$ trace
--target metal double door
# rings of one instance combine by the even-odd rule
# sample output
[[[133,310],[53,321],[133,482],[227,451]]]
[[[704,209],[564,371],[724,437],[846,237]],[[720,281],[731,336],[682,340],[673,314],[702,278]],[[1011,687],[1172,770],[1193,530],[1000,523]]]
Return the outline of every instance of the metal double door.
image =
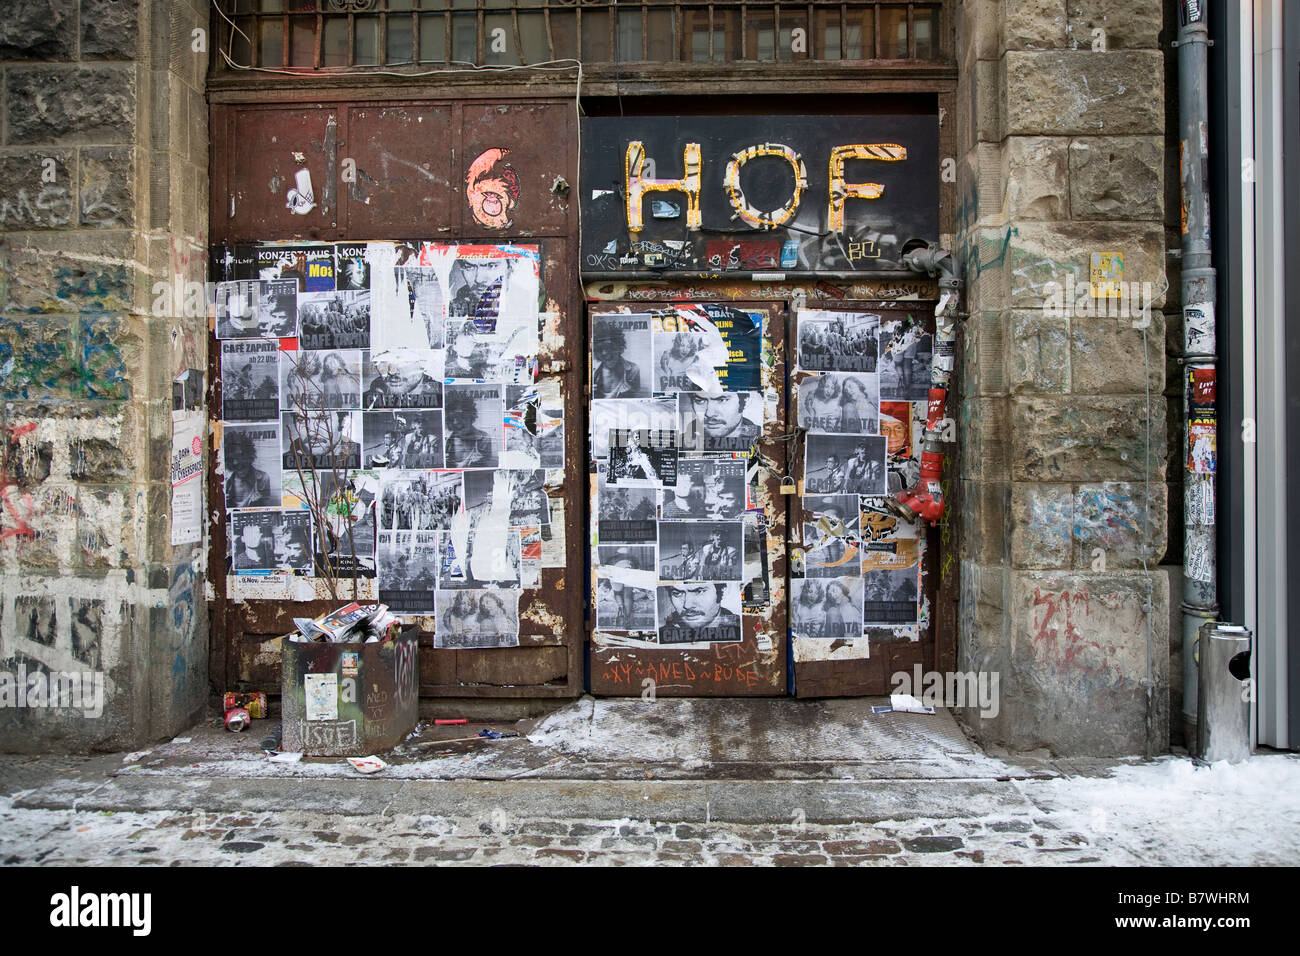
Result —
[[[909,394],[927,328],[923,303],[813,303],[794,310],[787,301],[605,302],[590,307],[586,406],[589,414],[589,676],[592,693],[611,696],[851,696],[889,693],[890,673],[934,660],[926,580],[928,528],[905,525],[883,509],[882,496],[910,485],[925,401],[881,399]]]

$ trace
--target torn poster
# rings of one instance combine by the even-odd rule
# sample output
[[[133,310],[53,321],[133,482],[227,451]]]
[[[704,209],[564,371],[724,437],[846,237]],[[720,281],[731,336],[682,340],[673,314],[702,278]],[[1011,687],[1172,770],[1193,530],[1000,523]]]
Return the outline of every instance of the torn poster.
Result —
[[[338,674],[304,674],[305,716],[306,721],[333,721],[338,719]]]
[[[206,429],[206,417],[202,411],[173,411],[170,472],[171,488],[170,514],[171,518],[170,544],[174,546],[200,541],[202,537],[203,505],[203,434]]]

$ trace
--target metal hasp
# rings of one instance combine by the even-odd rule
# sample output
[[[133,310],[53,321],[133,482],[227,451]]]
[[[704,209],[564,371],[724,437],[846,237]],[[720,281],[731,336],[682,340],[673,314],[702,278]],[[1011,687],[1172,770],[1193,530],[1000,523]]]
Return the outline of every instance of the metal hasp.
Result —
[[[1253,683],[1250,672],[1251,632],[1244,627],[1211,623],[1201,626],[1198,643],[1199,671],[1199,689],[1197,705],[1197,736],[1196,758],[1201,763],[1224,761],[1235,763],[1248,759],[1251,753],[1250,734],[1250,702],[1253,697]]]
[[[1178,41],[1182,264],[1183,354],[1185,433],[1184,464],[1184,504],[1183,647],[1184,673],[1183,716],[1186,741],[1196,741],[1198,679],[1194,651],[1198,631],[1206,621],[1216,621],[1220,612],[1217,600],[1215,450],[1217,443],[1216,396],[1216,274],[1211,257],[1208,182],[1208,89],[1207,84],[1208,32],[1205,0],[1185,0],[1181,3]]]
[[[904,490],[884,499],[885,506],[892,512],[910,522],[920,517],[932,526],[937,524],[943,513],[945,505],[941,489],[944,455],[941,436],[945,405],[953,367],[957,308],[961,282],[957,274],[956,261],[951,252],[931,244],[904,254],[903,260],[912,271],[938,277],[940,298],[935,310],[936,324],[935,341],[920,473],[917,484],[911,490]]]

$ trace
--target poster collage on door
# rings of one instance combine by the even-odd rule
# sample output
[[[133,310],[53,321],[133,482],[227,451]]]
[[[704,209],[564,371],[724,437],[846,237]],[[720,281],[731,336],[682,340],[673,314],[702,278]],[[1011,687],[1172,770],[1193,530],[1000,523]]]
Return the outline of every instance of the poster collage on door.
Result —
[[[742,616],[766,608],[770,593],[767,526],[759,485],[781,466],[755,453],[766,424],[776,421],[780,384],[763,378],[773,364],[763,313],[703,302],[652,311],[593,315],[591,325],[591,445],[595,476],[592,553],[597,642],[614,646],[670,646],[685,649],[743,640]],[[919,585],[921,547],[919,529],[886,513],[882,498],[915,477],[914,407],[924,410],[930,379],[931,336],[909,319],[883,322],[877,313],[799,311],[797,411],[803,448],[803,513],[791,552],[790,622],[795,637],[854,639],[883,629],[914,640],[921,621]]]
[[[435,646],[471,648],[519,646],[519,602],[525,590],[538,589],[553,516],[546,485],[563,481],[563,405],[557,381],[537,378],[542,322],[538,246],[369,242],[330,244],[267,243],[219,248],[213,252],[221,387],[220,463],[229,528],[229,570],[236,577],[281,575],[376,579],[378,599],[397,614],[434,617]]]

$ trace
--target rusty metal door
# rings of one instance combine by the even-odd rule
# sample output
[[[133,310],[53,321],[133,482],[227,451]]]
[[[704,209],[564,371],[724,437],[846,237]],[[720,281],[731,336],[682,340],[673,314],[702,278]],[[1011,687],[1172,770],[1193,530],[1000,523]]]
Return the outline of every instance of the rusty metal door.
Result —
[[[926,302],[855,302],[841,299],[825,303],[809,302],[795,312],[789,351],[791,421],[798,438],[791,455],[800,495],[790,501],[790,610],[795,693],[801,697],[879,695],[891,693],[891,674],[935,668],[935,562],[939,532],[918,519],[909,523],[884,507],[884,496],[913,486],[919,473],[920,441],[926,415],[934,325],[932,305]],[[854,615],[859,626],[836,627],[840,618]],[[867,420],[867,407],[880,409],[878,423]],[[862,397],[875,388],[874,402]],[[884,462],[883,475],[874,465]]]
[[[786,400],[786,311],[780,303],[638,303],[603,303],[590,309],[588,400],[592,442],[589,618],[591,691],[604,695],[767,696],[787,694],[786,555],[787,498],[780,491],[789,472]],[[720,390],[702,389],[691,348],[717,347],[720,337],[728,355],[720,366]]]
[[[559,394],[567,433],[563,439],[565,463],[583,460],[581,386],[572,370],[581,368],[581,338],[564,332],[579,305],[575,254],[578,216],[566,183],[576,182],[576,124],[572,99],[378,100],[372,89],[349,91],[322,102],[309,90],[233,93],[211,108],[210,244],[218,251],[210,278],[220,282],[228,250],[249,250],[259,243],[336,244],[413,240],[439,243],[518,244],[538,251],[540,345],[534,382]],[[546,473],[551,525],[539,543],[541,571],[534,586],[524,585],[517,613],[519,646],[487,649],[434,649],[434,617],[414,617],[420,623],[419,684],[423,696],[540,698],[577,696],[583,690],[582,631],[568,623],[582,618],[582,519],[585,506],[583,483],[566,477],[572,469],[552,468]],[[280,686],[279,637],[293,630],[293,617],[314,617],[352,597],[348,581],[338,603],[311,577],[250,578],[232,572],[224,481],[213,477],[210,486],[211,678],[218,690],[246,687],[276,693]],[[213,461],[219,461],[223,391],[220,341],[210,339],[208,402],[214,424]],[[372,579],[363,583],[361,598],[375,598]]]

